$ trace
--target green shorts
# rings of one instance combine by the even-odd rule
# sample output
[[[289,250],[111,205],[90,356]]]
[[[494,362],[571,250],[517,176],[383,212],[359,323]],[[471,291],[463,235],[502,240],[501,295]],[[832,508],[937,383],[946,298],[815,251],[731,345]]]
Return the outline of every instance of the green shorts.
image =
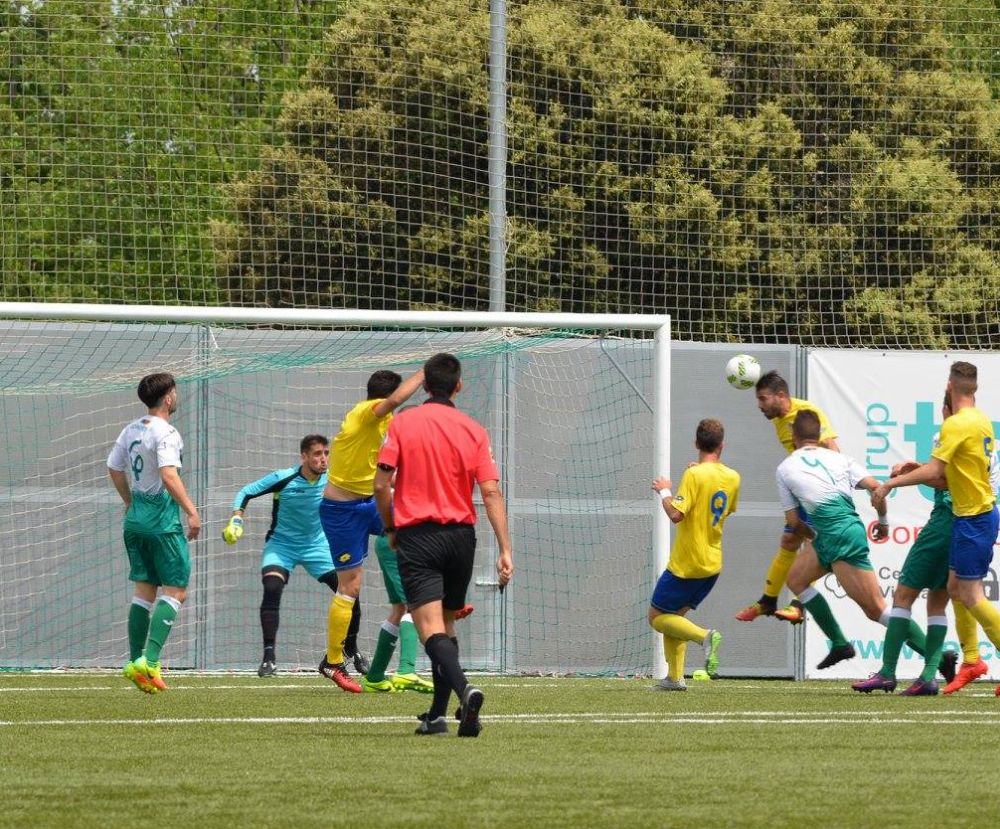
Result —
[[[130,530],[124,530],[124,541],[130,565],[129,580],[136,582],[146,582],[154,585],[187,588],[190,579],[191,565],[187,540],[183,532],[158,534],[141,533]]]
[[[821,526],[818,521],[816,527],[818,535],[813,543],[820,564],[827,572],[831,571],[834,562],[841,561],[860,570],[873,571],[869,556],[868,540],[864,525],[855,515],[854,520],[836,522],[831,525]]]
[[[919,533],[905,559],[899,578],[899,583],[915,590],[938,590],[947,587],[949,572],[949,554],[954,516],[950,508],[946,506],[935,506],[930,515],[926,524]]]
[[[375,550],[379,563],[390,604],[406,604],[407,600],[403,588],[398,566],[398,561],[396,553],[390,546],[387,539],[384,535],[378,535],[375,542]]]

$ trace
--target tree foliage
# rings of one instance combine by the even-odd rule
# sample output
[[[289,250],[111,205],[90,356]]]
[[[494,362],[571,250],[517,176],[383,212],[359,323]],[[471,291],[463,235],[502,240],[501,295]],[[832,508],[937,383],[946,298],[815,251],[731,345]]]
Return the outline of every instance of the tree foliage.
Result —
[[[263,144],[279,141],[274,131],[283,91],[298,80],[312,46],[339,11],[339,3],[328,0],[231,0],[223,5],[182,0],[22,0],[0,4],[0,151],[0,298],[22,300],[212,303],[221,299],[215,272],[210,217],[224,218],[222,183],[255,167]]]
[[[580,0],[527,0],[508,5],[508,308],[532,310],[670,312],[682,338],[929,346],[971,344],[994,323],[1000,248],[994,220],[1000,201],[1000,121],[986,78],[956,69],[944,32],[919,4],[897,0]],[[237,222],[217,229],[221,268],[236,301],[269,304],[343,304],[348,306],[485,308],[488,293],[488,15],[484,3],[360,0],[332,27],[300,90],[287,96],[279,125],[285,142],[231,189]]]

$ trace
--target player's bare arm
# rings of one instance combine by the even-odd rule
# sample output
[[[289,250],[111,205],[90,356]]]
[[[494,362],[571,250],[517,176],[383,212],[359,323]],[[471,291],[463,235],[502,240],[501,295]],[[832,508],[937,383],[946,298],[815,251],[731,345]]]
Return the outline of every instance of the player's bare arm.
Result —
[[[872,494],[873,505],[877,498],[884,502],[893,488],[923,484],[933,484],[945,477],[945,463],[936,458],[931,458],[928,462],[904,474],[882,482]]]
[[[502,588],[510,581],[514,571],[512,556],[512,548],[504,500],[497,481],[480,481],[479,486],[486,513],[497,539],[499,551],[496,567],[499,583]]]
[[[908,473],[920,467],[920,462],[913,460],[908,460],[903,462],[896,464],[890,469],[890,478],[895,478]],[[943,476],[936,480],[927,484],[938,490],[947,490],[947,479]]]
[[[125,505],[127,510],[131,504],[131,492],[128,483],[126,474],[121,471],[109,468],[109,474],[114,487],[118,493]]]
[[[792,528],[793,532],[805,539],[811,540],[815,539],[816,535],[815,529],[801,519],[797,508],[793,508],[785,511],[785,516],[786,524]]]
[[[880,487],[880,482],[871,475],[860,480],[854,488],[867,490],[871,496],[872,504],[878,515],[878,520],[876,525],[872,532],[873,540],[880,541],[888,537],[889,531],[889,527],[886,512],[886,505],[884,500],[876,501],[875,491]]]
[[[383,417],[393,411],[408,400],[422,386],[424,377],[422,368],[401,383],[398,388],[387,397],[376,404],[372,410],[376,417]]]
[[[160,467],[160,476],[165,488],[187,516],[188,524],[187,539],[192,540],[197,539],[200,533],[201,523],[199,515],[195,506],[189,497],[176,467],[170,466]]]
[[[660,497],[663,508],[671,522],[675,524],[679,523],[684,519],[685,514],[673,506],[670,500],[672,496],[672,483],[671,479],[661,476],[654,479],[652,484],[652,488]]]
[[[395,529],[393,525],[391,508],[392,494],[392,485],[395,469],[389,465],[380,463],[377,466],[373,483],[373,491],[378,511],[389,542],[392,549],[396,549],[395,536]]]

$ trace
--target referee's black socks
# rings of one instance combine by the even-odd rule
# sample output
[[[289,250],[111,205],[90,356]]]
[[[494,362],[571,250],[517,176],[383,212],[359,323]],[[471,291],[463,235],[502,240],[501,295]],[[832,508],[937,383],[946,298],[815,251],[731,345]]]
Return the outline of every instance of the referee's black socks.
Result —
[[[459,652],[457,641],[442,633],[438,633],[429,637],[425,643],[425,650],[431,661],[435,692],[430,714],[436,717],[445,715],[450,691],[454,690],[460,699],[468,683],[459,661]]]

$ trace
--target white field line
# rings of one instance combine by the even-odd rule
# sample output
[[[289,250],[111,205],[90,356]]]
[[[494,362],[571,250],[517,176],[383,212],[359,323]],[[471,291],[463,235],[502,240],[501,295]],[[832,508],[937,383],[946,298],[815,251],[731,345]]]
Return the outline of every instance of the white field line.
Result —
[[[1000,725],[1000,712],[920,711],[903,715],[861,714],[864,719],[859,720],[859,712],[816,712],[791,715],[787,712],[703,712],[690,714],[581,712],[574,714],[535,714],[495,715],[483,718],[492,723],[553,725],[598,724],[700,724],[733,725],[758,724],[766,725],[857,724],[864,722],[874,725],[901,724],[948,724]],[[0,720],[0,727],[144,726],[155,725],[177,726],[190,725],[284,725],[291,724],[314,725],[387,724],[414,723],[414,716],[386,716],[266,717],[208,717],[139,719],[135,718],[32,720]]]
[[[317,677],[316,682],[300,683],[279,683],[271,679],[244,684],[235,684],[189,685],[170,683],[169,690],[198,691],[234,690],[247,691],[274,691],[292,689],[316,688],[330,685],[329,680]],[[0,693],[51,693],[105,691],[132,691],[134,686],[124,681],[111,686],[103,685],[71,686],[45,688],[39,687],[0,687]],[[490,683],[487,688],[527,688],[560,687],[560,683],[521,684],[508,684]]]

